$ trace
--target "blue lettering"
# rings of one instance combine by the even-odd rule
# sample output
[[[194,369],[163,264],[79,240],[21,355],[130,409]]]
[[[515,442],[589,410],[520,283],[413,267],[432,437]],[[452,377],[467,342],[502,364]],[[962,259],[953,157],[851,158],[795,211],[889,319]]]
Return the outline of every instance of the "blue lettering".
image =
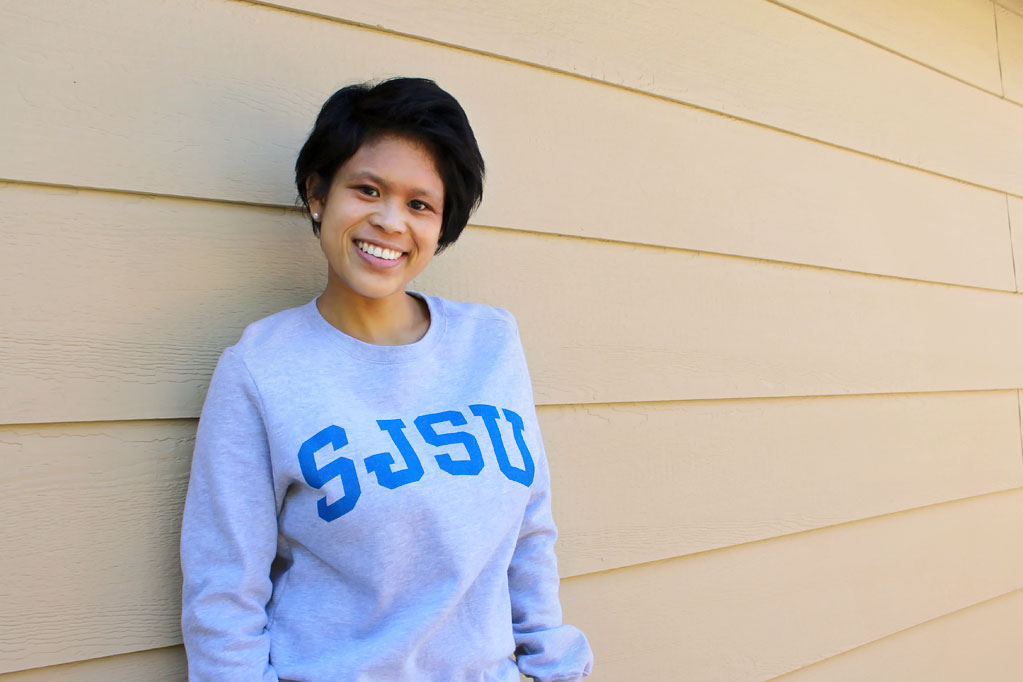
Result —
[[[416,418],[414,423],[425,441],[431,445],[440,447],[449,445],[460,444],[465,448],[469,458],[461,460],[454,460],[448,452],[434,456],[442,470],[453,475],[478,475],[484,466],[484,459],[477,441],[471,433],[465,432],[457,432],[442,434],[435,433],[434,425],[445,421],[455,426],[465,426],[467,421],[462,412],[451,410],[421,416]]]
[[[493,446],[500,470],[509,479],[528,487],[532,484],[534,473],[534,464],[522,437],[523,425],[519,415],[509,410],[504,410],[505,418],[512,423],[515,439],[522,455],[525,469],[520,469],[512,465],[509,459],[497,421],[500,417],[497,408],[491,405],[481,404],[469,405],[470,412],[483,419]]]
[[[367,472],[375,474],[378,482],[381,486],[392,489],[421,480],[425,470],[403,431],[405,424],[400,418],[391,420],[377,420],[380,429],[387,432],[404,460],[406,469],[395,471],[391,468],[395,463],[394,457],[388,452],[384,452],[365,457],[365,465]]]
[[[336,451],[347,445],[348,440],[344,429],[335,425],[330,425],[305,441],[300,448],[298,454],[301,471],[307,483],[315,489],[319,489],[330,480],[340,477],[345,495],[333,503],[327,504],[326,497],[320,498],[317,504],[318,514],[323,520],[330,522],[351,511],[355,506],[361,494],[361,490],[355,465],[351,458],[339,457],[318,469],[314,454],[328,444]]]
[[[505,419],[511,423],[513,430],[513,435],[523,460],[524,469],[518,469],[508,465],[512,473],[505,472],[508,477],[528,487],[533,482],[535,470],[534,462],[524,440],[524,424],[520,415],[509,409],[502,409]]]

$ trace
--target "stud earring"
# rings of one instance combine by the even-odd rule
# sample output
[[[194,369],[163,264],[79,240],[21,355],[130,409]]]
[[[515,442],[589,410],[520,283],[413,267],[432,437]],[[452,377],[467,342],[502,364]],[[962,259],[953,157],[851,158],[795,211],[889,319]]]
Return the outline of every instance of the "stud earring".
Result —
[[[318,222],[320,219],[320,215],[318,212],[314,212],[312,215],[313,220]]]

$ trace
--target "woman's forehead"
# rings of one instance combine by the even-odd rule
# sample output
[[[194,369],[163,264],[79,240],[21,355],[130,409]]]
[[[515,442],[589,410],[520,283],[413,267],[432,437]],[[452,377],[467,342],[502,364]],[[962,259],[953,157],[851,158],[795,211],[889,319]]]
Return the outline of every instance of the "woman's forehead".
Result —
[[[443,184],[432,150],[421,142],[412,138],[395,135],[383,135],[367,141],[342,166],[340,174],[349,179],[363,177],[385,186],[398,185],[418,190],[425,194],[443,194]]]

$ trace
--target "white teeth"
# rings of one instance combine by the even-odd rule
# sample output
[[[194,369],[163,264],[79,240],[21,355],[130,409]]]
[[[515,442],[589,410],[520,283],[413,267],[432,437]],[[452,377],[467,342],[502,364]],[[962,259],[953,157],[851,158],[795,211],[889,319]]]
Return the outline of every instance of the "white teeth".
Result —
[[[358,248],[367,253],[386,260],[395,260],[401,256],[402,252],[396,251],[391,249],[387,249],[361,241],[356,241],[355,243]]]

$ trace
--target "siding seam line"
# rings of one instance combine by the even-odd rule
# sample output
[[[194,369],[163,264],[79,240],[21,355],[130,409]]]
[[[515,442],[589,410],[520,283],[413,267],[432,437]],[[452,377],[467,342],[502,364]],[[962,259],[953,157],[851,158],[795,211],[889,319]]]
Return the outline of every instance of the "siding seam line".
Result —
[[[678,560],[705,554],[725,551],[735,548],[767,543],[780,539],[789,538],[836,529],[855,524],[867,523],[900,515],[913,514],[941,506],[967,503],[981,499],[1002,496],[1006,497],[1023,494],[1023,487],[1017,485],[1012,487],[997,489],[945,500],[940,500],[902,509],[898,509],[860,518],[851,519],[790,532],[782,532],[776,535],[737,542],[733,544],[711,547],[679,555],[648,560],[626,565],[598,569],[562,577],[562,581],[629,569]],[[1023,588],[1018,587],[1003,594],[1008,594]]]
[[[948,389],[942,390],[864,393],[822,394],[705,398],[693,398],[646,400],[629,400],[562,403],[537,403],[536,408],[541,411],[549,409],[606,407],[611,409],[623,406],[648,406],[678,404],[732,402],[752,403],[759,401],[791,401],[894,398],[918,396],[960,396],[966,394],[975,394],[1016,392],[1021,425],[1023,424],[1023,408],[1020,404],[1020,388],[1001,388]],[[198,420],[199,414],[192,416],[159,416],[112,419],[77,419],[49,421],[0,423],[0,435],[4,430],[48,428],[74,428],[101,424],[114,426],[152,422],[180,422],[184,425]],[[1021,426],[1021,452],[1023,452],[1023,427]]]
[[[228,206],[239,206],[268,211],[300,212],[305,210],[297,205],[278,203],[274,202],[236,199],[207,196],[180,194],[150,190],[135,189],[112,186],[73,184],[55,181],[23,179],[0,175],[0,190],[4,184],[40,188],[92,192],[108,194],[120,194],[132,197],[146,197],[176,201],[186,201],[227,205]]]
[[[949,612],[882,636],[810,663],[777,676],[768,679],[763,682],[772,682],[783,679],[790,674],[803,671],[860,649],[868,647],[885,640],[928,624],[999,600],[1007,598],[1023,590],[1023,588],[1016,588],[1007,592],[987,598],[973,604],[955,609]]]
[[[676,403],[699,403],[777,401],[833,400],[850,399],[891,398],[922,396],[959,396],[965,394],[975,394],[1017,392],[1017,398],[1023,390],[1011,387],[1005,388],[982,388],[892,392],[794,395],[729,397],[719,398],[685,398],[679,399],[603,401],[571,403],[540,403],[536,405],[538,409],[584,407],[589,408],[603,406],[614,408],[620,406],[666,405]]]
[[[184,659],[183,643],[180,642],[176,644],[165,645],[96,656],[91,656],[84,658],[64,662],[47,664],[40,666],[9,671],[4,673],[0,673],[0,682],[4,676],[13,676],[25,673],[38,674],[46,670],[64,667],[65,669],[80,664],[88,664],[114,658],[134,656],[174,649],[181,649],[181,655]]]
[[[1007,219],[1007,225],[1009,230],[1010,244],[1010,253],[1013,270],[1014,281],[1016,292],[1019,293],[1020,291],[1015,255],[1013,228],[1012,223],[1012,213],[1010,208],[1008,195],[1005,195],[1005,199]]]
[[[783,0],[764,0],[766,2],[815,22],[889,53],[897,56],[987,94],[1004,97],[1004,92],[994,92],[954,74],[944,71],[937,67],[920,60],[914,57],[854,32],[837,24],[832,23],[798,8],[787,5]],[[1001,85],[1001,73],[999,68],[999,84]],[[996,34],[995,48],[997,53],[997,32]]]
[[[635,247],[660,249],[691,254],[695,256],[735,259],[755,263],[800,268],[839,273],[853,276],[872,277],[905,282],[929,284],[996,293],[1012,294],[1019,293],[1008,289],[934,280],[912,278],[905,276],[853,270],[833,266],[772,259],[735,253],[704,250],[686,247],[616,239],[604,237],[595,237],[572,234],[540,231],[532,229],[489,225],[469,222],[476,229],[486,229],[558,238],[583,240],[592,242]]]
[[[1016,8],[1006,5],[998,0],[994,0],[994,4],[1002,9],[1019,16],[1023,17],[1023,12],[1017,10]]]
[[[1023,396],[1021,396],[1021,391],[1017,388],[1017,404],[1020,429],[1020,453],[1021,461],[1023,461]]]
[[[512,57],[387,28],[273,3],[266,0],[230,0],[253,4],[339,23],[375,32],[379,32],[510,63],[529,67],[663,101],[768,130],[895,165],[901,167],[919,171],[978,188],[1009,194],[1023,198],[1023,189],[1017,194],[1016,190],[990,186],[930,169],[921,167],[812,136],[753,119],[746,118],[707,106],[672,98],[668,96],[642,90],[634,86],[602,80],[598,78],[552,66]],[[971,87],[992,97],[1001,102],[1023,109],[1023,103],[1018,103],[964,82]]]
[[[998,66],[999,82],[1001,90],[1001,96],[1005,99],[1005,87],[1004,78],[1001,60],[1001,53],[1000,40],[998,28],[998,6],[992,1],[992,9],[995,34],[995,47],[996,59]]]

